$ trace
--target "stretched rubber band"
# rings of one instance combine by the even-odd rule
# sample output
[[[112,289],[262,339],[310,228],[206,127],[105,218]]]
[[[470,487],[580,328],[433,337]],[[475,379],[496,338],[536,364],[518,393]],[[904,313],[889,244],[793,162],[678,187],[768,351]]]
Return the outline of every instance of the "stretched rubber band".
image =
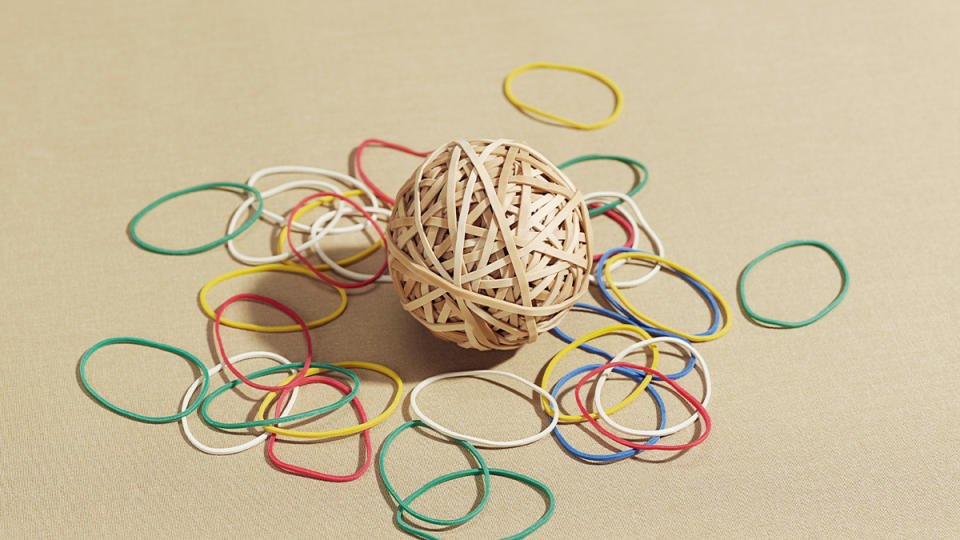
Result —
[[[214,419],[209,416],[208,408],[215,398],[226,391],[239,385],[242,381],[237,379],[228,382],[215,390],[204,400],[200,410],[201,415],[205,422],[214,427],[221,429],[240,429],[272,425],[304,419],[330,412],[336,410],[350,402],[358,394],[360,379],[351,371],[345,368],[328,364],[318,363],[309,368],[305,376],[314,375],[323,371],[335,371],[349,377],[353,382],[353,388],[350,393],[334,403],[301,413],[287,414],[277,418],[238,422],[222,422]],[[292,364],[268,367],[250,374],[247,378],[254,379],[282,371],[303,367],[303,362],[292,363]]]
[[[511,471],[495,468],[489,468],[487,472],[491,475],[500,476],[520,481],[538,489],[546,495],[548,500],[548,507],[544,514],[533,524],[522,531],[504,538],[504,540],[517,540],[527,537],[547,522],[553,514],[556,504],[552,491],[543,483],[530,477]],[[432,480],[411,494],[404,502],[409,504],[430,489],[445,482],[464,477],[484,474],[484,469],[469,469],[446,474]],[[403,531],[415,536],[430,540],[439,540],[439,538],[415,527],[403,520],[403,507],[397,509],[395,518],[398,525]]]
[[[247,300],[266,304],[282,312],[294,320],[300,327],[305,337],[307,348],[307,354],[301,372],[292,377],[291,381],[303,377],[310,366],[312,355],[312,342],[307,324],[295,311],[283,304],[273,299],[258,295],[250,294],[238,294],[225,301],[217,311],[214,323],[215,337],[222,361],[232,373],[249,386],[257,389],[274,391],[283,389],[283,384],[279,386],[259,385],[245,376],[230,363],[229,357],[226,353],[221,336],[221,320],[223,313],[229,306],[238,301]]]
[[[640,162],[628,157],[614,155],[596,154],[588,154],[571,159],[557,166],[561,170],[578,163],[595,160],[611,160],[620,162],[637,167],[643,171],[642,179],[635,184],[625,195],[632,198],[646,185],[649,177],[649,173],[646,167]],[[619,199],[606,204],[589,209],[589,216],[595,216],[608,211],[622,204],[623,200]]]
[[[594,405],[598,410],[598,415],[611,427],[623,434],[635,436],[649,437],[670,435],[683,429],[695,422],[698,416],[696,412],[683,421],[670,427],[653,430],[643,430],[628,428],[617,423],[601,408],[600,397],[608,372],[604,371],[597,380],[594,389]],[[704,399],[700,402],[705,408],[709,403],[712,390],[712,382],[707,365],[702,355],[692,345],[681,339],[673,337],[660,337],[633,344],[620,351],[610,364],[621,362],[628,355],[639,348],[657,343],[669,343],[679,346],[696,358],[699,367],[703,374],[705,388]]]
[[[137,245],[146,250],[164,255],[191,255],[206,251],[230,241],[248,229],[260,216],[264,209],[264,201],[258,190],[248,185],[230,182],[213,182],[199,185],[170,193],[154,201],[137,213],[130,223],[129,228],[130,237]],[[252,194],[250,201],[256,200],[258,204],[257,208],[251,217],[234,231],[230,231],[226,236],[198,247],[183,249],[169,249],[155,246],[141,239],[136,232],[136,228],[142,218],[152,210],[163,203],[183,195],[216,188],[234,188],[243,190]]]
[[[607,259],[608,264],[603,269],[603,279],[625,308],[633,315],[648,325],[658,328],[692,342],[701,342],[714,340],[723,336],[729,329],[731,319],[728,306],[722,296],[708,283],[689,270],[677,264],[658,256],[642,252],[621,252]],[[678,273],[684,274],[697,281],[715,297],[723,315],[724,323],[720,329],[712,333],[698,334],[690,334],[666,326],[640,313],[625,297],[610,277],[610,264],[623,259],[643,259],[656,262],[673,270]]]
[[[638,251],[640,233],[641,228],[650,238],[655,252],[658,256],[664,256],[664,248],[659,238],[647,222],[635,202],[624,194],[616,192],[594,192],[584,196],[584,200],[588,202],[593,199],[600,198],[614,198],[627,203],[628,212],[624,212],[622,207],[620,210],[631,225],[637,232],[634,243],[629,251]],[[654,264],[652,268],[645,274],[633,280],[614,282],[618,287],[625,288],[637,286],[651,279],[660,269],[660,264]],[[601,257],[597,262],[597,275],[589,275],[590,282],[594,284],[601,284],[600,276],[601,264],[606,260],[601,253]],[[628,263],[624,261],[616,261],[611,264],[610,271]],[[613,248],[619,252],[628,251],[629,248]]]
[[[533,436],[511,441],[495,441],[463,434],[444,427],[424,414],[417,404],[417,397],[422,390],[432,383],[443,379],[465,377],[480,377],[486,375],[498,375],[514,379],[532,388],[548,400],[553,410],[558,410],[557,400],[547,391],[537,386],[533,383],[512,373],[496,370],[470,370],[472,371],[455,372],[439,374],[425,379],[414,388],[410,395],[410,407],[413,413],[422,421],[436,431],[450,438],[469,441],[480,446],[498,448],[508,448],[530,444],[548,435],[558,423],[558,419],[554,416],[546,428]]]
[[[698,445],[706,439],[711,430],[711,420],[704,406],[688,392],[677,383],[652,369],[646,367],[624,362],[612,362],[596,368],[584,376],[578,383],[575,389],[575,397],[578,406],[587,419],[598,431],[614,441],[630,448],[641,448],[645,450],[684,450]],[[695,440],[689,443],[677,445],[667,445],[639,443],[623,439],[604,429],[592,415],[588,414],[581,397],[581,388],[586,381],[601,372],[616,366],[633,368],[657,376],[668,384],[678,393],[697,409],[700,419],[704,422],[705,428],[703,433]]]
[[[259,444],[267,438],[268,433],[262,433],[242,444],[225,448],[216,448],[205,445],[195,438],[188,424],[186,415],[179,419],[184,435],[192,446],[205,453],[213,455],[230,455],[242,452]],[[265,358],[274,360],[284,364],[290,364],[290,361],[281,355],[272,352],[260,351],[242,353],[232,358],[231,362],[238,363],[251,358]],[[181,406],[181,411],[186,411],[187,405],[204,378],[200,377],[194,381],[185,393]],[[291,410],[296,399],[299,388],[295,388],[282,414],[286,414]],[[208,372],[211,377],[222,369],[223,364],[217,364]]]
[[[645,330],[634,325],[621,324],[605,327],[588,333],[569,344],[560,351],[548,362],[544,368],[540,386],[543,390],[547,391],[549,377],[558,362],[571,351],[575,349],[581,344],[601,336],[617,332],[630,332],[638,335],[643,339],[651,339],[650,334]],[[636,398],[646,387],[652,379],[653,375],[648,375],[643,380],[634,390],[619,403],[606,412],[611,414],[626,406]],[[582,416],[576,416],[560,414],[556,414],[545,397],[541,397],[542,403],[547,416],[556,416],[559,422],[570,423],[582,422],[587,419]],[[651,365],[654,369],[659,363],[659,352],[656,346],[651,345]]]
[[[372,182],[363,171],[361,163],[361,156],[364,149],[370,144],[386,147],[420,157],[427,157],[431,152],[419,152],[397,144],[377,139],[370,138],[363,141],[355,150],[354,157],[356,173],[365,184],[382,200],[390,206],[395,204],[394,199],[385,193]]]
[[[848,270],[837,252],[825,243],[812,240],[794,240],[774,247],[766,251],[749,263],[741,274],[738,285],[738,291],[739,299],[745,313],[751,318],[762,323],[785,328],[799,328],[816,322],[836,307],[844,298],[849,288],[850,278]],[[747,302],[745,292],[745,281],[748,274],[760,261],[779,251],[792,247],[805,245],[820,248],[828,253],[840,269],[843,283],[842,288],[832,302],[814,316],[798,322],[783,321],[759,315],[754,312]]]
[[[625,215],[613,210],[608,210],[604,214],[622,227],[627,234],[628,238],[623,247],[634,247],[636,240],[636,234],[638,227],[635,226]],[[602,203],[591,203],[586,206],[591,209],[600,207]],[[595,263],[599,261],[603,253],[598,253],[593,256],[593,262]]]
[[[354,473],[347,475],[334,475],[313,470],[284,462],[277,457],[274,451],[274,446],[277,439],[276,434],[270,434],[266,447],[269,459],[276,467],[291,473],[320,480],[334,482],[347,482],[355,480],[363,475],[370,466],[373,452],[369,430],[365,430],[362,435],[364,443],[364,462]],[[307,384],[320,383],[332,386],[345,394],[350,393],[350,388],[339,381],[326,377],[307,377],[295,383],[298,387]],[[361,423],[367,421],[366,414],[359,400],[355,395],[351,401]],[[277,405],[276,414],[279,414],[281,404],[286,401],[289,389],[283,391]]]
[[[395,383],[396,387],[393,399],[384,410],[378,416],[354,426],[323,431],[313,432],[300,431],[282,428],[275,425],[265,425],[264,429],[275,434],[297,438],[316,439],[347,436],[369,429],[380,423],[392,414],[398,405],[403,391],[403,383],[399,376],[393,371],[383,365],[357,361],[339,362],[332,365],[340,368],[363,369],[374,371],[387,376]],[[266,409],[277,395],[275,391],[266,395],[258,410],[257,419],[263,420]],[[280,386],[293,382],[294,377],[290,376]]]
[[[205,365],[194,355],[182,349],[170,345],[135,337],[115,337],[102,340],[91,347],[82,355],[78,368],[81,382],[90,395],[98,402],[114,412],[143,422],[154,423],[163,423],[175,421],[192,413],[200,404],[203,400],[209,385],[209,373]],[[88,361],[92,354],[101,348],[113,344],[128,344],[144,346],[172,353],[188,360],[200,368],[203,380],[203,386],[200,392],[200,396],[188,407],[175,414],[167,416],[152,416],[142,415],[119,407],[111,403],[94,390],[86,378],[85,369]]]
[[[207,295],[212,287],[222,282],[239,276],[262,272],[281,272],[299,274],[314,278],[314,274],[302,266],[287,265],[276,263],[231,271],[214,278],[204,285],[200,290],[198,300],[202,310],[211,320],[217,320],[217,315],[207,302]],[[261,325],[236,321],[221,316],[218,323],[233,328],[269,333],[282,333],[303,330],[299,324],[285,325]],[[326,316],[306,323],[307,328],[314,328],[328,323],[340,316],[344,311],[347,305],[347,296],[345,290],[334,285],[334,289],[340,294],[340,303],[333,313]]]
[[[504,93],[508,101],[520,110],[535,114],[571,127],[583,130],[589,130],[601,128],[613,122],[619,115],[622,107],[623,97],[621,90],[613,81],[597,72],[584,68],[570,65],[546,63],[532,63],[517,68],[510,72],[504,80]],[[553,69],[580,73],[593,78],[603,83],[613,92],[615,99],[614,109],[608,118],[599,122],[588,124],[578,122],[553,114],[532,106],[517,99],[512,90],[512,81],[518,74],[533,69]]]
[[[584,460],[601,462],[614,461],[632,457],[644,451],[640,449],[630,449],[608,454],[591,454],[583,452],[573,447],[562,435],[558,426],[553,429],[553,434],[561,446],[568,452],[576,457]],[[589,364],[576,369],[562,377],[555,385],[552,394],[555,399],[564,385],[575,376],[603,365],[601,364]],[[662,398],[653,385],[649,385],[645,388],[653,397],[660,413],[660,421],[658,430],[666,427],[666,408]],[[639,383],[646,374],[620,367],[614,367],[613,372],[630,377]],[[655,436],[648,440],[645,444],[654,444],[661,438]]]

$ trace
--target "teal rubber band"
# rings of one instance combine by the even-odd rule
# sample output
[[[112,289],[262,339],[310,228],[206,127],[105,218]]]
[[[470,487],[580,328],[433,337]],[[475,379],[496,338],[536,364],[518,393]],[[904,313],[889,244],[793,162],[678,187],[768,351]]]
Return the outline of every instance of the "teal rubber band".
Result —
[[[628,157],[614,155],[596,154],[588,154],[571,159],[559,165],[557,169],[563,169],[567,167],[584,161],[601,160],[607,160],[618,161],[626,164],[635,166],[643,171],[642,179],[625,194],[629,197],[633,197],[644,187],[647,182],[649,175],[648,171],[644,165],[638,161]],[[618,199],[596,208],[590,209],[588,214],[592,217],[610,210],[623,203],[623,200]]]
[[[403,431],[412,427],[422,427],[435,431],[429,426],[419,420],[413,420],[402,424],[387,436],[382,445],[378,458],[378,464],[380,476],[385,488],[398,505],[398,512],[402,510],[422,521],[436,525],[445,526],[460,525],[472,519],[482,511],[488,501],[490,490],[490,477],[491,471],[477,449],[469,441],[453,439],[449,439],[462,446],[470,452],[480,465],[479,472],[484,476],[484,492],[480,501],[470,512],[459,518],[451,519],[439,519],[430,517],[412,510],[409,506],[408,502],[401,498],[388,479],[384,467],[385,456],[394,439]],[[430,487],[423,487],[421,493]]]
[[[204,401],[200,409],[201,415],[205,422],[214,427],[222,429],[238,429],[271,425],[299,420],[326,413],[337,409],[351,401],[358,392],[360,383],[359,378],[350,370],[337,366],[320,363],[312,363],[310,367],[339,372],[348,376],[353,380],[353,386],[350,392],[334,403],[317,408],[312,410],[280,417],[234,423],[221,422],[211,418],[208,413],[209,404],[219,395],[243,382],[239,379],[232,380],[213,391]],[[247,376],[248,379],[255,379],[272,373],[304,367],[302,362],[273,366],[257,371]]]
[[[551,490],[542,482],[515,472],[491,467],[488,472],[492,475],[501,476],[526,483],[541,490],[548,498],[549,506],[543,516],[530,526],[518,533],[504,538],[503,540],[519,540],[531,534],[547,522],[551,517],[555,508],[555,499]],[[404,502],[408,505],[425,492],[438,485],[462,477],[483,474],[483,469],[469,469],[459,471],[441,476],[432,480],[411,494]],[[396,522],[403,531],[415,536],[429,540],[439,540],[439,538],[420,530],[403,520],[403,508],[398,508],[396,515]]]
[[[817,321],[823,317],[837,306],[845,296],[849,288],[850,278],[848,270],[837,252],[825,243],[812,240],[794,240],[774,247],[766,251],[749,263],[741,274],[738,286],[739,299],[744,312],[751,318],[762,323],[785,328],[796,328],[805,326]],[[756,314],[748,305],[745,294],[745,283],[747,275],[757,263],[775,253],[792,247],[805,245],[821,248],[828,253],[836,263],[841,272],[843,283],[841,290],[831,303],[814,316],[803,321],[795,322],[781,321]]]
[[[81,358],[79,366],[79,373],[82,384],[95,400],[116,413],[147,423],[165,423],[175,421],[193,412],[203,400],[209,385],[209,373],[205,365],[194,355],[182,349],[173,346],[136,337],[115,337],[102,340],[94,345],[85,352]],[[112,344],[131,344],[149,347],[172,353],[190,361],[201,369],[204,381],[198,396],[188,408],[176,414],[159,417],[142,415],[119,407],[111,403],[95,391],[87,380],[85,373],[86,364],[93,353],[103,347]]]
[[[191,255],[206,251],[223,244],[233,239],[243,232],[259,219],[264,207],[264,201],[259,191],[254,187],[244,184],[229,182],[215,182],[195,186],[168,194],[153,202],[139,212],[131,221],[129,227],[129,233],[132,240],[143,249],[160,254],[171,255]],[[240,189],[250,193],[257,199],[258,203],[257,209],[251,217],[233,232],[221,238],[198,247],[186,249],[170,249],[158,247],[144,241],[136,234],[136,227],[141,219],[152,210],[163,203],[183,195],[204,190],[223,187]]]

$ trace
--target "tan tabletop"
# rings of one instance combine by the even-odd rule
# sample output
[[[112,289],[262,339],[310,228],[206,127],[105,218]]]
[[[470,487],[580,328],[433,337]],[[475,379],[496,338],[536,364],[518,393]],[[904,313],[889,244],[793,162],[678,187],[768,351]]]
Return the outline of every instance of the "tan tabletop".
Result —
[[[80,354],[101,338],[128,335],[163,341],[192,351],[210,368],[218,362],[210,322],[196,306],[199,287],[222,272],[242,268],[222,247],[193,257],[164,257],[134,247],[125,230],[135,212],[165,193],[209,181],[243,181],[258,168],[295,163],[349,172],[350,153],[363,138],[379,137],[427,151],[454,138],[506,137],[527,142],[557,163],[585,153],[625,154],[646,163],[651,180],[635,198],[672,259],[711,281],[732,305],[732,328],[726,337],[700,346],[713,374],[713,434],[696,449],[595,466],[572,458],[551,437],[521,448],[483,451],[488,463],[545,481],[557,496],[556,514],[534,537],[959,537],[960,473],[956,355],[960,317],[958,164],[960,159],[960,13],[955,2],[851,3],[608,3],[604,2],[354,3],[173,2],[76,4],[27,2],[7,6],[0,21],[0,174],[3,180],[0,375],[5,395],[0,410],[5,435],[0,450],[0,537],[404,538],[374,466],[358,481],[341,486],[284,473],[269,465],[262,446],[235,456],[209,456],[188,445],[178,424],[146,425],[114,414],[92,400],[78,382]],[[400,308],[390,284],[352,295],[343,317],[311,332],[320,361],[371,360],[391,367],[404,378],[404,399],[398,412],[372,431],[374,453],[391,430],[410,417],[408,391],[430,374],[494,367],[534,380],[562,343],[550,334],[513,354],[469,352],[434,339]],[[819,239],[839,250],[853,279],[848,297],[823,320],[800,330],[770,330],[747,321],[735,302],[737,277],[752,257],[791,239]],[[531,119],[509,105],[500,88],[512,68],[535,60],[592,67],[620,84],[626,99],[621,117],[607,128],[584,133]],[[531,391],[512,382],[443,381],[423,393],[423,408],[447,424],[490,438],[522,438],[545,425]],[[90,360],[89,379],[112,401],[148,414],[173,414],[195,372],[186,361],[143,349],[117,345]],[[749,294],[756,311],[786,319],[804,319],[830,301],[841,285],[837,269],[821,251],[801,247],[773,257],[750,274]],[[171,202],[143,221],[143,237],[174,247],[197,245],[221,234],[239,196],[208,191]],[[517,78],[516,93],[533,103],[584,121],[603,118],[613,105],[608,89],[580,75],[536,71]],[[415,431],[399,437],[386,462],[392,481],[405,494],[442,473],[475,466],[457,447]],[[540,517],[546,503],[535,489],[495,477],[487,510],[467,525],[441,533],[454,538],[503,537]],[[214,305],[241,291],[275,296],[313,319],[333,310],[336,299],[330,288],[290,274],[257,274],[219,285],[210,295]],[[649,315],[684,328],[706,328],[710,312],[684,281],[665,274],[626,294]],[[317,444],[277,444],[285,460],[341,475],[354,471],[363,453],[357,437]],[[477,479],[468,477],[430,491],[416,506],[448,519],[466,512],[478,499]],[[302,360],[303,337],[225,329],[227,351],[271,350]],[[366,170],[388,193],[397,189],[419,160],[373,147],[365,153]],[[620,163],[588,163],[566,170],[583,191],[630,188],[634,176]],[[248,417],[262,393],[247,390],[216,401],[210,412],[220,419]],[[361,398],[371,415],[383,410],[393,386],[377,374],[361,373]],[[655,426],[653,401],[644,396],[616,417],[630,426]],[[275,231],[260,222],[237,242],[248,253],[267,254]],[[572,312],[561,326],[575,336],[608,324],[603,318]],[[214,432],[193,414],[190,425],[208,445],[235,445],[245,437]],[[230,311],[238,320],[285,322],[281,315],[247,304]],[[562,430],[585,451],[604,452],[611,448],[574,425]],[[599,249],[624,241],[614,224],[594,219]],[[330,402],[334,389],[310,387],[297,408]],[[577,351],[561,363],[551,380],[597,358]],[[356,415],[346,407],[305,429],[353,423]],[[672,424],[688,414],[681,401],[667,393],[667,418]],[[272,209],[287,209],[306,192],[269,200]],[[363,244],[354,236],[337,240],[340,255]],[[630,341],[611,337],[596,344],[617,351]],[[692,374],[681,382],[700,396],[703,382]],[[612,402],[629,387],[619,381],[606,392]],[[680,369],[681,359],[667,355],[662,369]],[[696,435],[692,428],[670,438],[685,443]],[[572,392],[563,393],[562,408],[575,409]],[[358,268],[375,268],[377,253]]]

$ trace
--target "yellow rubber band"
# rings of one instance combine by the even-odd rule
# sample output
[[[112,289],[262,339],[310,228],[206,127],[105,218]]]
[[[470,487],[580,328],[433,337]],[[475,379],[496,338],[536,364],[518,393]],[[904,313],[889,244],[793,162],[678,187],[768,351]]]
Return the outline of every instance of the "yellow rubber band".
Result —
[[[378,239],[376,242],[359,252],[337,262],[338,265],[345,266],[354,263],[370,255],[382,246],[382,241]],[[306,212],[321,205],[336,199],[333,197],[321,197],[309,203],[296,212],[293,217],[294,222]],[[283,252],[283,246],[287,233],[288,225],[284,224],[278,237],[275,255]],[[362,195],[366,193],[361,190],[351,190],[343,193],[343,195],[348,197]],[[329,265],[321,264],[313,267],[318,270],[330,270]],[[296,266],[300,264],[288,259],[283,261],[282,264]]]
[[[204,285],[199,292],[199,302],[202,310],[212,320],[216,320],[216,314],[207,301],[207,294],[212,287],[222,282],[239,276],[268,271],[273,271],[302,274],[322,283],[322,280],[317,279],[310,270],[302,266],[287,265],[275,263],[231,271],[214,278]],[[221,324],[234,328],[269,333],[277,333],[301,331],[301,327],[297,324],[274,326],[267,326],[235,321],[224,317],[220,319]],[[347,304],[347,295],[343,288],[334,287],[340,295],[340,304],[334,312],[322,318],[307,322],[307,328],[314,328],[325,324],[335,319],[343,313]]]
[[[729,329],[731,319],[728,305],[718,291],[705,281],[692,272],[677,264],[656,255],[634,252],[625,252],[610,257],[604,269],[603,278],[610,289],[627,309],[635,316],[649,325],[660,329],[693,342],[704,342],[717,339],[724,335]],[[610,277],[610,268],[614,262],[622,259],[644,259],[660,263],[688,276],[700,284],[714,296],[723,313],[724,325],[714,333],[706,335],[693,335],[676,330],[666,326],[639,313],[625,297]]]
[[[358,361],[333,363],[332,365],[349,369],[365,369],[378,372],[385,375],[393,380],[396,386],[396,390],[392,401],[381,414],[363,423],[349,427],[317,432],[308,432],[286,429],[271,425],[263,426],[265,430],[280,435],[299,438],[316,439],[346,436],[366,430],[380,423],[392,414],[399,404],[403,389],[403,382],[396,373],[382,365]],[[262,421],[266,410],[278,393],[272,392],[266,395],[258,410],[257,419]],[[305,376],[313,375],[322,371],[327,371],[320,368],[310,368]],[[297,374],[287,379],[278,386],[287,385]]]
[[[612,123],[618,116],[622,108],[623,98],[622,92],[614,82],[600,73],[584,68],[570,65],[543,63],[533,63],[517,68],[508,74],[504,81],[504,93],[509,102],[521,110],[529,112],[578,129],[589,130],[600,128]],[[605,84],[613,93],[615,97],[615,107],[610,116],[604,120],[593,124],[583,124],[542,110],[518,100],[513,93],[511,83],[513,78],[523,72],[532,69],[555,69],[580,73],[591,77]]]
[[[540,385],[543,390],[549,392],[548,382],[550,374],[556,365],[562,358],[582,344],[598,337],[616,332],[625,331],[635,333],[645,340],[653,338],[650,334],[638,326],[621,324],[607,327],[592,331],[571,342],[554,356],[545,366]],[[616,412],[625,407],[646,389],[653,376],[649,373],[634,390],[619,403],[605,411],[608,415]],[[588,418],[578,415],[568,415],[560,414],[558,418],[559,422],[569,423],[584,422]],[[659,359],[659,351],[654,343],[649,346],[651,353],[650,369],[656,369]],[[554,413],[546,398],[542,397],[542,403],[546,414],[553,417]],[[591,417],[596,418],[600,415],[596,413],[590,413]]]

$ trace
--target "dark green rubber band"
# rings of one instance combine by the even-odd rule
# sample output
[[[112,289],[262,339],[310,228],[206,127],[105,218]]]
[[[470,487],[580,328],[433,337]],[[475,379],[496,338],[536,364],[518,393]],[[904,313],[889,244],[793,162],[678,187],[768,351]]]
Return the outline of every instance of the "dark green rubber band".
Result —
[[[563,169],[567,167],[584,161],[601,160],[610,160],[617,161],[640,168],[643,172],[642,179],[625,194],[629,197],[633,197],[644,187],[647,182],[649,174],[645,166],[640,162],[631,158],[616,155],[588,154],[571,159],[559,165],[557,169]],[[624,202],[620,199],[589,210],[589,215],[592,217],[614,208]]]

